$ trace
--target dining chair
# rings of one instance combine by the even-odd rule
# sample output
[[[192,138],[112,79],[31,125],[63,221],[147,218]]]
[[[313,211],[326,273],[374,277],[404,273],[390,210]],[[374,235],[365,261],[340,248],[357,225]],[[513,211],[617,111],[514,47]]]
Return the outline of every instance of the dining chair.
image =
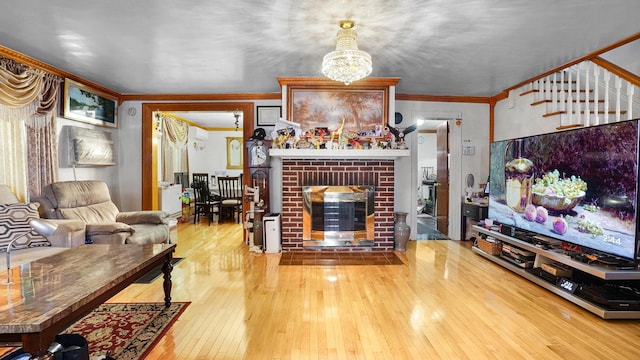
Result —
[[[220,202],[218,197],[210,193],[208,185],[203,181],[194,181],[193,186],[195,199],[194,214],[194,224],[200,220],[200,216],[205,216],[208,220],[208,225],[210,225],[214,214],[220,215]]]
[[[235,220],[240,223],[242,215],[242,173],[238,176],[218,176],[218,192],[220,197],[221,215],[225,212],[227,212],[231,215],[231,219]]]
[[[196,181],[200,182],[204,182],[207,186],[208,188],[209,184],[209,177],[208,173],[193,173],[192,176],[193,183],[197,182]]]

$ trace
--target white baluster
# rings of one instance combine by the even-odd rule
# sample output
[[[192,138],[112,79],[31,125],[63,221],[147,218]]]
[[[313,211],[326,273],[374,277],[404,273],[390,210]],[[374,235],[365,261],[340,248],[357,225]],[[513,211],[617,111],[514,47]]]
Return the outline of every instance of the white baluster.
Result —
[[[632,115],[633,111],[632,110],[633,104],[633,97],[635,88],[634,85],[629,82],[627,82],[627,91],[628,105],[627,116],[627,120],[633,119]]]
[[[546,94],[545,98],[547,110],[547,114],[551,112],[552,106],[550,102],[552,99],[552,76],[550,75],[548,76],[547,76],[545,80],[546,88]]]
[[[560,74],[560,83],[559,98],[559,102],[560,106],[559,107],[559,111],[566,111],[566,102],[565,104],[566,97],[565,86],[564,82],[565,76],[565,71],[561,71]]]
[[[590,126],[590,101],[589,103],[590,95],[590,62],[586,61],[588,62],[583,63],[585,64],[585,98],[584,102],[585,106],[584,105],[585,110],[584,117],[584,125],[586,126]]]
[[[599,125],[600,123],[599,108],[599,84],[600,68],[597,64],[593,64],[594,68],[594,121],[594,125]]]
[[[605,96],[604,101],[604,112],[605,116],[604,117],[605,123],[609,123],[609,108],[610,80],[610,73],[607,69],[603,69],[603,74],[605,94],[603,95]]]
[[[552,101],[551,109],[554,113],[558,111],[558,103],[557,105],[558,99],[558,88],[557,84],[556,73],[554,73],[552,77],[552,82],[553,80],[552,87],[551,101]]]
[[[615,76],[616,101],[615,117],[615,121],[618,122],[620,121],[621,105],[621,94],[622,80],[619,76]]]
[[[573,90],[572,92],[573,87],[573,83],[572,79],[573,75],[573,71],[570,70],[568,74],[567,96],[566,109],[568,121],[568,125],[574,124],[573,123]]]
[[[574,106],[575,106],[575,112],[576,116],[577,124],[582,124],[581,103],[581,75],[580,71],[581,65],[579,62],[577,65],[576,63],[576,87],[575,98],[576,98]]]

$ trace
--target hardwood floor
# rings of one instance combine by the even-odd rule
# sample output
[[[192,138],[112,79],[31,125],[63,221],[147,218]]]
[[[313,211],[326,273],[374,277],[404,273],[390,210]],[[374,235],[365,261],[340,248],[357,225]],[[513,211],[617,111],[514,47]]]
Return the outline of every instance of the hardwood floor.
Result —
[[[490,262],[473,253],[466,242],[444,240],[410,241],[406,253],[397,253],[406,265],[365,266],[278,266],[281,254],[255,254],[249,252],[242,237],[242,226],[228,223],[208,226],[206,222],[179,224],[176,256],[185,258],[173,271],[173,300],[193,302],[146,359],[636,359],[640,358],[640,321],[605,321]],[[109,301],[114,302],[162,301],[162,279],[149,284],[133,284]]]

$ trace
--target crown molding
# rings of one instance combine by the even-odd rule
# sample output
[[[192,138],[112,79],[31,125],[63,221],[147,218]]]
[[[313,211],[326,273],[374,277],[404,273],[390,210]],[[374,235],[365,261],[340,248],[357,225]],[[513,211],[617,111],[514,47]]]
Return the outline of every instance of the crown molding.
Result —
[[[46,72],[50,74],[63,78],[68,78],[88,86],[98,89],[115,97],[121,102],[121,94],[115,91],[67,72],[48,64],[18,52],[2,46],[0,46],[0,55],[19,62],[23,64]]]

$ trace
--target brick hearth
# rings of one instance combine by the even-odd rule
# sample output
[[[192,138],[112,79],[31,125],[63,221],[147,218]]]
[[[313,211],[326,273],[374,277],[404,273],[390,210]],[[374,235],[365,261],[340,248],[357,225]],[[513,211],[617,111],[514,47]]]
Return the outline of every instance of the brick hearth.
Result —
[[[317,160],[303,159],[283,159],[282,164],[282,247],[283,251],[298,251],[303,250],[302,231],[302,215],[303,209],[302,186],[325,185],[375,185],[375,237],[373,246],[357,246],[321,249],[327,251],[392,251],[394,247],[393,232],[394,220],[393,216],[394,206],[394,160],[356,160],[346,159],[342,160],[332,159]]]

